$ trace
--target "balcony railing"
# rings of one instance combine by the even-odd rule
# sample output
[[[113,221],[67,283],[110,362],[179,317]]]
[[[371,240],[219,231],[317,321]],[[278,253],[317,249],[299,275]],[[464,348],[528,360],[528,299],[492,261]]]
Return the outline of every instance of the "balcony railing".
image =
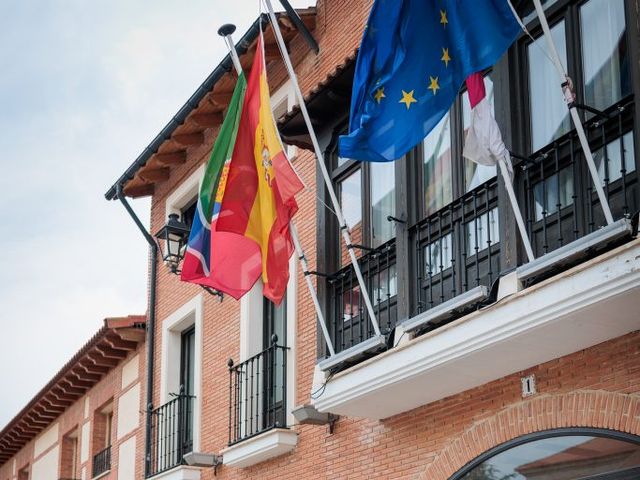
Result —
[[[494,177],[440,210],[410,226],[406,240],[409,246],[408,263],[397,270],[395,239],[374,250],[368,250],[359,260],[383,334],[388,334],[396,327],[398,302],[407,302],[410,319],[446,302],[457,306],[440,320],[427,322],[416,333],[439,327],[444,320],[451,320],[471,309],[479,308],[493,297],[487,295],[503,273],[525,263],[527,258],[517,258],[512,244],[508,252],[502,252],[507,237],[519,238],[515,225],[500,225],[504,218],[509,218],[511,206],[507,199],[498,197],[498,178]],[[572,130],[528,158],[515,158],[515,176],[514,185],[536,257],[541,256],[591,233],[605,225],[604,216],[576,133]],[[586,112],[589,118],[585,126],[596,164],[615,219],[619,219],[640,211],[640,192],[633,135],[634,117],[634,100],[628,97],[604,112]],[[328,328],[337,354],[372,337],[373,332],[353,269],[349,264],[327,278]],[[408,298],[397,298],[398,282],[407,281]],[[458,296],[471,290],[482,291],[480,295],[470,295],[472,302]],[[558,270],[550,269],[540,276],[528,279],[526,285]],[[556,268],[566,268],[580,261],[577,257]],[[405,277],[396,275],[400,270],[410,272]]]
[[[109,446],[93,456],[92,469],[92,479],[110,470],[111,468],[111,446]]]
[[[331,306],[332,318],[336,320],[331,324],[330,333],[336,353],[340,352],[357,344],[373,336],[372,324],[360,293],[360,288],[353,267],[349,264],[328,278],[329,295]],[[397,321],[396,296],[397,292],[396,250],[395,239],[375,249],[368,249],[360,246],[365,252],[358,260],[381,331],[386,334],[393,330]]]
[[[413,226],[410,230],[410,241],[414,248],[414,263],[413,267],[415,282],[414,315],[423,312],[475,287],[483,285],[489,288],[500,272],[500,231],[498,217],[497,179],[495,177],[442,209]]]
[[[150,413],[151,431],[150,459],[147,478],[168,470],[184,463],[183,456],[193,450],[193,406],[194,396],[180,394],[170,401],[154,410]]]
[[[584,156],[575,132],[569,132],[522,163],[526,203],[527,226],[536,256],[540,256],[596,230],[605,224],[603,212],[585,163]],[[600,177],[614,217],[619,218],[638,210],[638,186],[633,141],[633,101],[627,99],[586,123],[587,131]]]
[[[272,345],[258,354],[236,365],[230,359],[228,363],[229,369],[229,446],[273,428],[286,428],[287,348],[277,345],[277,336],[274,335]]]

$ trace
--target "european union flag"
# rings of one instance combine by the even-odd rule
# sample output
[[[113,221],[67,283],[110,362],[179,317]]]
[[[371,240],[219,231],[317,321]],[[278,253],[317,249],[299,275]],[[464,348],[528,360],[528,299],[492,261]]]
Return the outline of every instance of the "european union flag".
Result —
[[[370,161],[392,161],[407,153],[433,129],[450,108],[467,76],[493,65],[512,43],[520,31],[520,25],[507,0],[376,0],[371,10],[358,55],[352,93],[349,134],[339,138],[339,152],[342,157]]]

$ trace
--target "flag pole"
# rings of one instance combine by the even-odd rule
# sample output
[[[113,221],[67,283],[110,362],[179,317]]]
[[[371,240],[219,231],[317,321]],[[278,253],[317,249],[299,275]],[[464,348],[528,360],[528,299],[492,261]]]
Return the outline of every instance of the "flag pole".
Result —
[[[524,222],[514,190],[512,182],[506,162],[504,157],[500,157],[498,161],[500,171],[504,181],[507,192],[516,221],[525,250],[529,261],[535,260],[535,258],[532,247]]]
[[[293,221],[290,221],[290,231],[297,255],[301,265],[306,282],[314,304],[318,321],[322,330],[324,338],[331,356],[335,355],[333,343],[330,337],[316,292],[311,279],[311,275],[308,266],[307,261],[298,236],[297,230]],[[219,28],[218,34],[223,37],[228,48],[235,70],[239,76],[243,71],[233,42],[232,35],[237,27],[231,24],[225,24]]]
[[[280,49],[290,78],[298,100],[300,109],[304,119],[310,135],[316,157],[336,215],[338,220],[340,230],[344,241],[359,284],[362,296],[376,336],[382,336],[378,323],[368,292],[367,286],[363,276],[355,254],[354,249],[344,217],[325,164],[324,157],[311,122],[297,78],[290,59],[270,0],[265,0],[273,30]]]
[[[562,88],[564,96],[569,108],[571,117],[581,144],[595,188],[603,210],[604,215],[608,225],[610,225],[614,222],[608,201],[601,183],[589,144],[580,118],[575,105],[575,99],[571,87],[571,82],[565,70],[552,37],[548,23],[542,6],[539,0],[533,0],[540,23],[555,67],[562,81]]]
[[[316,291],[311,279],[311,274],[309,270],[305,254],[300,243],[296,227],[292,220],[290,223],[290,231],[297,255],[301,265],[305,279],[315,307],[317,316],[318,322],[322,330],[323,336],[327,345],[331,357],[335,354],[333,343],[330,337],[317,295]]]

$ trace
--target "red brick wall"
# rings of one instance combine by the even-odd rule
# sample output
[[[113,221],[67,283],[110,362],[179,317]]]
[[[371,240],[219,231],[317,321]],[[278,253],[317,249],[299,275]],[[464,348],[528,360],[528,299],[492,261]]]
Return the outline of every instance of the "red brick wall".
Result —
[[[539,393],[526,401],[520,397],[520,373],[383,421],[340,419],[332,436],[326,426],[294,426],[299,435],[299,444],[292,453],[246,469],[220,466],[216,479],[385,478],[443,479],[483,451],[510,438],[533,431],[568,425],[585,426],[607,426],[640,434],[640,333],[635,333],[536,367],[527,373],[536,373]],[[204,309],[201,450],[218,453],[226,446],[228,431],[228,380],[227,359],[239,359],[239,303],[227,296],[222,303],[205,293]],[[371,1],[319,0],[315,36],[322,49],[317,56],[309,52],[300,37],[290,45],[303,91],[308,92],[357,48]],[[313,370],[316,362],[316,317],[302,276],[298,268],[296,405],[309,402]],[[163,320],[202,291],[199,287],[182,283],[160,264],[158,284],[154,402],[158,406],[160,385],[161,325]],[[299,151],[293,162],[309,189],[298,196],[300,211],[295,220],[312,270],[316,267],[315,158],[309,151]],[[153,198],[151,216],[152,232],[165,223],[165,203],[167,196],[208,158],[215,134],[207,130],[205,145],[188,149],[188,163],[173,170],[170,179],[157,187]],[[286,78],[280,61],[269,64],[270,83],[273,92]],[[203,480],[213,480],[213,469],[203,469]]]

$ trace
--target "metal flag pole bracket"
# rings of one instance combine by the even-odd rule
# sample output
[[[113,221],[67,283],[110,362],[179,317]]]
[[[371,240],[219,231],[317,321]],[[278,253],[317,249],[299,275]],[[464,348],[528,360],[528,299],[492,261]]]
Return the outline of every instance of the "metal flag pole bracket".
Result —
[[[361,290],[361,294],[371,323],[375,334],[376,341],[385,340],[381,332],[368,291],[367,285],[360,269],[342,211],[325,164],[324,157],[316,135],[294,70],[290,59],[270,0],[265,0],[274,33],[282,54],[284,62],[296,94],[301,112],[306,124],[313,144],[315,155],[332,203],[349,256]]]
[[[331,356],[335,355],[334,347],[327,328],[325,319],[313,284],[310,275],[316,272],[310,272],[308,266],[307,260],[299,240],[297,230],[293,221],[289,223],[292,240],[296,251],[296,254],[300,262],[309,291],[316,311],[317,319],[322,331],[328,349]],[[232,39],[232,35],[235,31],[236,27],[231,24],[225,24],[218,29],[218,34],[224,38],[227,45],[235,68],[239,76],[242,72],[242,67],[240,62]]]

